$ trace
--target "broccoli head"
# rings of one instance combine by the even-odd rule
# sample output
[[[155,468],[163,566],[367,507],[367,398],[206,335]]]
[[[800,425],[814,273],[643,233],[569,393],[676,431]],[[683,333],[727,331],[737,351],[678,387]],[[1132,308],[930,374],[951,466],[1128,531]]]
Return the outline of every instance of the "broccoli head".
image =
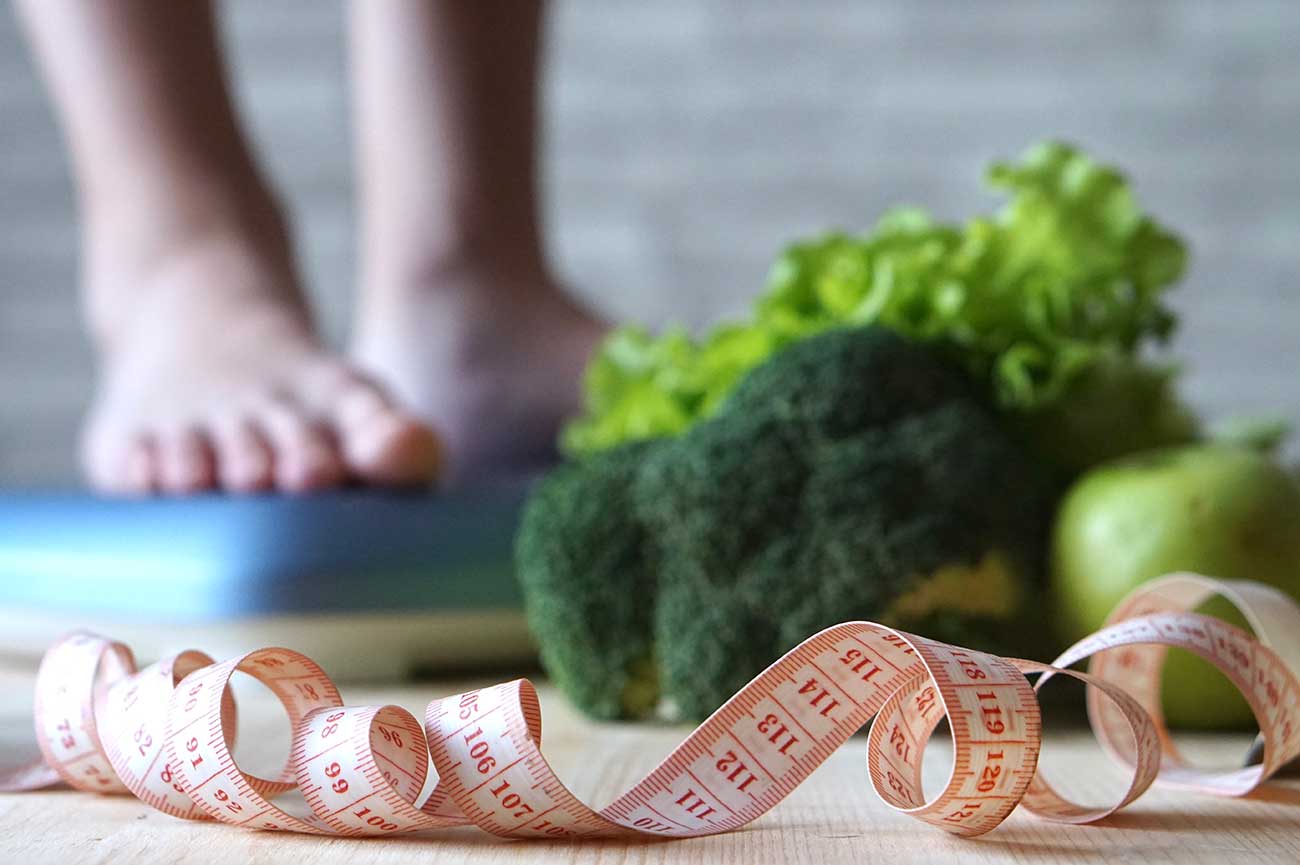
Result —
[[[1002,429],[961,372],[883,328],[836,330],[796,342],[750,372],[715,415],[677,437],[595,455],[562,469],[539,488],[520,537],[518,568],[547,669],[580,706],[607,717],[612,706],[635,715],[626,689],[652,672],[658,677],[659,709],[675,717],[702,718],[785,651],[816,631],[839,621],[866,618],[921,630],[931,637],[1002,649],[1021,606],[1038,583],[1048,509],[1040,473]],[[567,483],[568,496],[583,498],[590,520],[572,519],[573,509],[547,505]],[[611,550],[595,551],[615,535],[631,549],[617,575],[609,575]],[[592,633],[600,632],[600,657],[575,655],[595,645]],[[569,536],[542,544],[536,535],[552,532]],[[611,676],[605,668],[630,661],[634,664]],[[625,689],[610,695],[605,684]]]

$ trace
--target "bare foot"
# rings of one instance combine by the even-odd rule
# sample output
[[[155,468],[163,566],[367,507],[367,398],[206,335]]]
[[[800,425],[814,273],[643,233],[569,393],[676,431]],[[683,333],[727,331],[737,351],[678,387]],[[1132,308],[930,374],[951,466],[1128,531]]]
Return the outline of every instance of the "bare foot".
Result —
[[[431,481],[439,462],[438,442],[426,426],[400,411],[376,385],[319,346],[288,266],[256,253],[247,241],[218,232],[195,237],[145,262],[112,253],[89,256],[90,295],[100,300],[92,315],[101,353],[100,385],[84,431],[83,460],[92,485],[116,494],[191,493],[210,489],[308,491],[336,486],[351,480],[379,484],[421,484]]]
[[[477,263],[446,267],[415,284],[366,292],[354,353],[361,367],[389,386],[396,397],[435,427],[447,443],[448,474],[453,483],[464,484],[539,467],[553,461],[558,427],[578,406],[581,374],[590,353],[606,327],[574,302],[540,268],[512,268],[499,264]]]

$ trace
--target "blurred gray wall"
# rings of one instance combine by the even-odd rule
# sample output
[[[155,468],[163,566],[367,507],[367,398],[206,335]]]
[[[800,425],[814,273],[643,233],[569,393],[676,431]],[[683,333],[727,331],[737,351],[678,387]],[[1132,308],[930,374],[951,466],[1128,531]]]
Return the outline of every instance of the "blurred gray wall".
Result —
[[[1044,136],[1068,137],[1129,170],[1149,208],[1186,235],[1196,252],[1191,276],[1176,294],[1184,325],[1176,347],[1187,366],[1187,392],[1206,413],[1281,411],[1300,423],[1300,5],[1291,0],[1047,2],[692,0],[569,0],[555,4],[550,21],[545,170],[551,247],[559,267],[577,291],[610,315],[659,323],[672,318],[699,325],[742,310],[781,243],[829,227],[861,228],[892,203],[911,201],[956,219],[992,204],[977,182],[982,164]],[[74,483],[76,425],[92,386],[92,366],[77,313],[74,210],[58,136],[7,2],[0,5],[0,485]],[[352,252],[343,9],[339,2],[234,0],[225,6],[232,65],[254,135],[294,215],[305,267],[328,334],[338,342],[346,332]]]

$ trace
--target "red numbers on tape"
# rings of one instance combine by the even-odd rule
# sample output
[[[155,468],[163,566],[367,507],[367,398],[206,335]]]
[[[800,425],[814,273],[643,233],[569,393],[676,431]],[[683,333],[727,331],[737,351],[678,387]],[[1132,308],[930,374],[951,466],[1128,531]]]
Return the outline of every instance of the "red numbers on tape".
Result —
[[[1079,823],[1099,819],[1132,802],[1155,780],[1229,796],[1248,793],[1300,752],[1300,609],[1289,597],[1258,584],[1174,574],[1145,586],[1119,606],[1108,627],[1066,651],[1053,665],[1000,658],[864,622],[838,624],[801,643],[727,702],[646,778],[601,811],[591,810],[566,790],[540,755],[540,710],[533,686],[523,679],[433,701],[421,722],[398,706],[345,707],[333,683],[313,661],[289,649],[265,648],[219,664],[200,652],[185,652],[138,671],[128,648],[90,633],[73,633],[49,649],[38,672],[35,727],[44,762],[0,774],[2,791],[32,790],[61,780],[83,791],[132,793],[167,814],[189,819],[214,819],[258,829],[349,835],[397,834],[465,823],[507,837],[692,836],[736,829],[771,809],[842,743],[874,717],[868,738],[868,772],[884,802],[948,832],[974,836],[996,827],[1017,805],[1048,819]],[[1186,764],[1162,728],[1158,709],[1161,662],[1170,645],[1193,651],[1218,666],[1247,697],[1260,723],[1265,751],[1262,764],[1230,773],[1201,772]],[[1056,675],[1076,676],[1087,684],[1089,717],[1101,745],[1132,772],[1129,790],[1107,808],[1085,808],[1066,799],[1036,770],[1042,728],[1034,690]],[[227,682],[238,671],[258,679],[280,699],[295,731],[288,765],[273,779],[240,770],[232,755],[235,706]],[[928,801],[921,790],[921,754],[942,719],[949,719],[955,766],[946,788]],[[1258,639],[1223,622],[1188,612],[1214,593],[1226,596],[1244,612]],[[271,803],[276,794],[300,789],[313,816],[296,818]],[[431,770],[437,774],[432,795],[419,799]],[[1090,673],[1065,669],[1091,655]]]

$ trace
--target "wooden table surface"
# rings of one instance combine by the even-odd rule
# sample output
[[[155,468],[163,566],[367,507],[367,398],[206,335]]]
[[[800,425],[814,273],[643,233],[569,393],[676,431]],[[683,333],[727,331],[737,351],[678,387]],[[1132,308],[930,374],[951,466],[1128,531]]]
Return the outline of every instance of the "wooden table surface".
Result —
[[[130,797],[101,797],[69,791],[0,795],[0,861],[7,863],[230,863],[310,862],[314,865],[431,861],[478,863],[809,863],[1037,863],[1300,863],[1300,781],[1280,782],[1244,801],[1156,789],[1105,824],[1080,827],[1058,825],[1018,812],[999,828],[977,840],[955,838],[891,810],[878,800],[866,778],[864,737],[856,737],[789,798],[748,828],[726,835],[680,841],[567,845],[501,841],[471,828],[385,840],[326,839],[180,821],[154,811]],[[602,806],[652,768],[686,735],[683,728],[592,723],[575,714],[554,691],[542,686],[544,750],[563,780],[588,803]],[[1084,728],[1052,733],[1050,724],[1042,761],[1060,787],[1083,794],[1114,791],[1119,780]],[[238,757],[245,769],[269,769],[277,742],[287,754],[288,726],[265,691],[239,691],[241,715]],[[0,672],[0,752],[6,765],[34,754],[30,731],[31,673]],[[427,700],[482,683],[429,683],[391,688],[342,687],[348,704],[397,703],[421,717]],[[1189,752],[1220,765],[1232,765],[1245,750],[1244,736],[1207,736],[1189,741]],[[936,789],[946,776],[951,752],[946,742],[935,743],[924,760],[928,791]]]

